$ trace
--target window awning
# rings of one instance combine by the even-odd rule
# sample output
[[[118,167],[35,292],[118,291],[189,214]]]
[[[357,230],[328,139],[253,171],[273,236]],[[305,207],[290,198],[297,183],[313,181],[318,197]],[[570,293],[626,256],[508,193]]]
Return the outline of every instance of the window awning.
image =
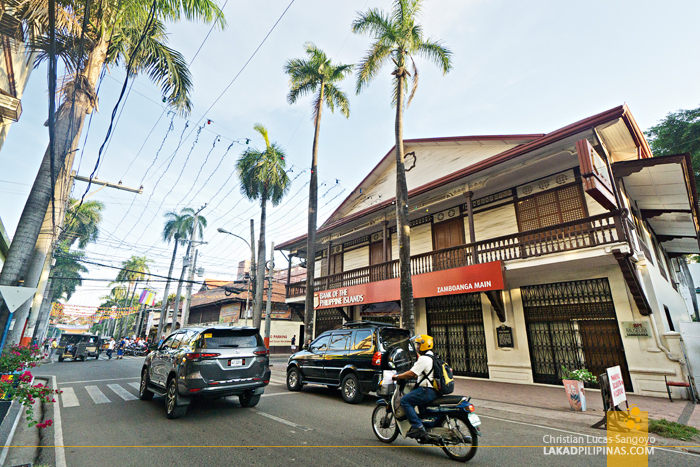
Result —
[[[695,182],[690,155],[686,154],[662,156],[645,159],[619,162],[611,165],[616,177],[622,178],[626,190],[636,202],[642,216],[650,224],[659,242],[669,254],[700,254],[700,244],[698,240],[700,211],[698,207]]]

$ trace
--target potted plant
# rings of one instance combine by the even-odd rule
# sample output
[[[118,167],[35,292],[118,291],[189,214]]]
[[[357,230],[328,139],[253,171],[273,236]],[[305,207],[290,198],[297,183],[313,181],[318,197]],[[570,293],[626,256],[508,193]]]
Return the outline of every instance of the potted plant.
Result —
[[[26,408],[26,417],[29,427],[36,426],[40,429],[51,425],[53,420],[47,420],[40,422],[34,419],[33,407],[35,402],[56,402],[54,396],[60,392],[40,383],[33,384],[34,379],[29,369],[37,367],[43,357],[37,345],[27,346],[12,345],[4,348],[0,357],[0,404],[7,406],[4,410],[6,414],[12,401],[17,401]]]
[[[589,382],[597,382],[596,377],[588,370],[584,368],[571,371],[562,366],[563,378],[563,382],[571,409],[578,411],[586,411],[586,404],[584,388],[584,383]]]

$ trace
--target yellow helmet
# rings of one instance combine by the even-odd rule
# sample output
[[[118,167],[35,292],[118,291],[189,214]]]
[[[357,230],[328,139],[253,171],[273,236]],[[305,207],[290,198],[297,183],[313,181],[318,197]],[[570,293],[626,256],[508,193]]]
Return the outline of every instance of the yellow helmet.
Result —
[[[418,350],[422,352],[426,352],[433,348],[433,337],[428,335],[419,335],[412,338],[413,342],[418,346]]]

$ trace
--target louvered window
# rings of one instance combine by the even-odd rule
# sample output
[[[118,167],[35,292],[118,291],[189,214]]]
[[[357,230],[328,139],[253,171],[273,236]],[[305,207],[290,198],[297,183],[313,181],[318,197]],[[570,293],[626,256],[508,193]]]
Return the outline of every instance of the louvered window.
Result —
[[[581,219],[587,216],[580,185],[574,184],[569,186],[537,194],[516,203],[519,223],[519,230],[523,232]]]

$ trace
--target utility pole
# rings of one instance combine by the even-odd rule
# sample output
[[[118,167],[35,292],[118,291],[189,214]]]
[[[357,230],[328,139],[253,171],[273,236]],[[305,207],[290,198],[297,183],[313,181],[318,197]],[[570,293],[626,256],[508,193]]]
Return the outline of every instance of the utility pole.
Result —
[[[183,307],[182,322],[183,320],[183,327],[188,324],[190,304],[191,304],[192,288],[197,262],[198,251],[196,248],[195,251],[193,266],[189,272],[189,278],[186,291],[186,300]]]
[[[186,255],[183,261],[183,266],[177,289],[174,303],[172,324],[170,333],[175,332],[179,311],[180,296],[182,289],[182,284],[184,280],[187,268],[190,262],[192,246],[195,242],[194,238],[197,231],[199,214],[208,204],[204,204],[199,210],[195,212],[193,225],[188,244]],[[183,318],[185,309],[183,305]],[[183,327],[185,323],[183,319]]]
[[[274,242],[271,242],[270,253],[269,267],[268,278],[268,291],[266,311],[265,326],[265,334],[264,341],[267,348],[270,349],[271,316],[272,310],[272,284],[274,269]],[[264,285],[264,279],[263,282]]]

